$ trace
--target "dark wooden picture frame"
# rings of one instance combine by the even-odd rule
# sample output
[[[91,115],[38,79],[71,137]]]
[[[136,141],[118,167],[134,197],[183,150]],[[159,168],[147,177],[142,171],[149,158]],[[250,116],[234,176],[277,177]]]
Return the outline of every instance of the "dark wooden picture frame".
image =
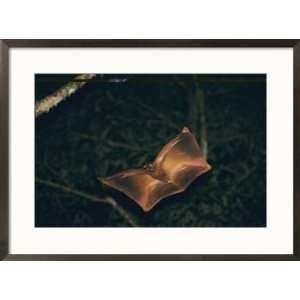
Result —
[[[0,155],[0,258],[3,260],[300,260],[300,255],[300,151],[300,40],[0,40]],[[138,255],[132,254],[128,255],[123,254],[87,255],[50,254],[44,255],[37,254],[23,255],[9,254],[9,150],[9,50],[13,48],[41,48],[39,47],[52,48],[56,47],[73,48],[78,47],[85,48],[96,47],[141,48],[156,48],[165,47],[169,48],[226,47],[240,48],[244,47],[255,48],[259,47],[270,48],[293,48],[294,60],[294,192],[294,230],[293,234],[294,240],[294,250],[292,255],[221,255],[201,254],[183,255],[165,254],[161,255],[145,254]]]

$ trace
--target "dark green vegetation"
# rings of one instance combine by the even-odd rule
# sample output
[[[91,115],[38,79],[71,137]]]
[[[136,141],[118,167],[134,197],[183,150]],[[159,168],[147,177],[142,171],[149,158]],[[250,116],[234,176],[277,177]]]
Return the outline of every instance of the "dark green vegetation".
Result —
[[[111,196],[125,209],[140,226],[201,227],[249,227],[266,225],[266,85],[265,75],[200,75],[196,76],[184,75],[99,75],[76,93],[48,113],[41,116],[36,120],[36,177],[52,181],[100,197]],[[190,107],[188,103],[189,97],[193,97],[195,81],[205,96],[205,111],[208,141],[208,161],[214,169],[207,174],[198,178],[184,193],[169,197],[161,201],[152,211],[145,213],[131,200],[119,192],[103,186],[97,181],[97,176],[107,176],[128,168],[140,167],[153,160],[162,146],[179,133],[182,128],[190,124]],[[68,227],[83,226],[128,226],[128,222],[108,204],[97,203],[36,183],[36,226]],[[70,80],[73,75],[36,75],[36,101],[46,96]]]

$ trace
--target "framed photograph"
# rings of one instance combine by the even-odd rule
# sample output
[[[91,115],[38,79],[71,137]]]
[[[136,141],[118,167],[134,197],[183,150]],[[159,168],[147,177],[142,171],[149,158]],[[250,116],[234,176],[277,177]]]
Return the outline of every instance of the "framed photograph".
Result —
[[[0,253],[3,260],[298,260],[300,256],[300,127],[300,44],[298,40],[1,40],[0,45],[1,87],[0,164],[1,185],[0,206]]]

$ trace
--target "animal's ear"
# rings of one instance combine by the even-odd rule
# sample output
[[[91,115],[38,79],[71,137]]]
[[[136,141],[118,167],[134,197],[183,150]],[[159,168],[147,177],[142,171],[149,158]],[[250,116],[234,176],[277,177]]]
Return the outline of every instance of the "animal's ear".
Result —
[[[191,132],[188,127],[184,127],[181,132],[182,133],[191,133]]]

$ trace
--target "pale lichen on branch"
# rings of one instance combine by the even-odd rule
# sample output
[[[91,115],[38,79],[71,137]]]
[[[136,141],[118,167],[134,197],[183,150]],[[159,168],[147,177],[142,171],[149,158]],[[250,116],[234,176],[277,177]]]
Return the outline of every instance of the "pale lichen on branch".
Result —
[[[96,74],[81,74],[77,76],[72,80],[63,86],[53,93],[38,101],[35,105],[35,116],[38,117],[44,113],[46,113],[61,102],[62,101],[66,99],[73,94],[79,89],[85,85],[88,81],[96,76]]]

